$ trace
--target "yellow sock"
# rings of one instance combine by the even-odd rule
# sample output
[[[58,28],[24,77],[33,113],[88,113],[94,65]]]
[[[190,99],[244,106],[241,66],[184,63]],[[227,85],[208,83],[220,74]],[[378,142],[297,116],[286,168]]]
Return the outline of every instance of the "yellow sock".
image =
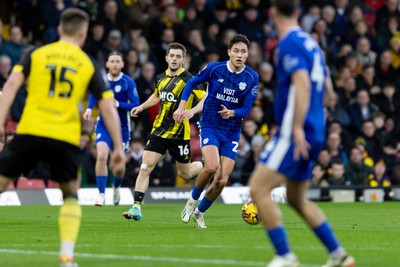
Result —
[[[80,226],[82,214],[82,210],[80,205],[78,204],[78,200],[74,198],[68,198],[64,200],[64,205],[61,207],[59,215],[59,221],[58,219],[59,224],[61,244],[61,250],[60,254],[66,254],[71,257],[73,253],[73,248],[76,242]],[[65,244],[70,244],[66,246]]]

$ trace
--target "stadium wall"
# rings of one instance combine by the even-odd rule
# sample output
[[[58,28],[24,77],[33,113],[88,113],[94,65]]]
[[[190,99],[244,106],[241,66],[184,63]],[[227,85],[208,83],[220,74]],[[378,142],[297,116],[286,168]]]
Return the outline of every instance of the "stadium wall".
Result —
[[[387,188],[356,188],[310,188],[307,198],[317,201],[348,202],[362,201],[369,202],[382,202],[389,199],[393,200],[400,200],[400,188],[390,188],[390,192]],[[10,190],[0,194],[0,206],[40,205],[52,205],[57,206],[63,203],[61,190],[57,188],[47,188],[45,189],[20,189]],[[162,187],[153,187],[148,190],[143,203],[185,203],[190,195],[190,189],[186,188]],[[228,204],[240,204],[245,202],[250,198],[249,191],[249,187],[226,187],[216,202]],[[93,205],[97,196],[98,192],[97,188],[81,188],[78,192],[79,203],[82,205]],[[282,203],[286,203],[286,190],[284,186],[274,189],[271,194],[272,198],[275,202]],[[133,202],[133,195],[130,188],[121,188],[121,196],[120,205],[131,205]],[[106,188],[106,205],[113,205],[112,198],[112,188]]]

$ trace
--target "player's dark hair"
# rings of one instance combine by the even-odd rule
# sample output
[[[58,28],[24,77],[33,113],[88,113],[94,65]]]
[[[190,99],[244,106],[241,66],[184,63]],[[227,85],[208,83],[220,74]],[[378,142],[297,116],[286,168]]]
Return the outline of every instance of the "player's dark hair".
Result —
[[[240,43],[242,43],[246,44],[247,48],[248,49],[249,49],[250,43],[250,42],[246,36],[242,34],[238,34],[234,36],[230,41],[228,47],[228,49],[231,49],[234,44],[242,42]]]
[[[275,6],[278,12],[279,13],[287,17],[291,17],[291,16],[295,15],[295,14],[299,0],[276,0],[274,1],[273,2],[273,6]]]
[[[80,9],[76,8],[67,8],[62,12],[61,17],[61,26],[63,34],[67,35],[68,36],[75,36],[82,28],[85,24],[88,25],[89,21],[89,17],[87,13],[84,11]]]
[[[124,56],[122,55],[123,54],[117,51],[112,51],[112,52],[108,54],[107,58],[107,62],[108,60],[111,56],[117,55],[115,56],[120,56],[123,62],[124,60]]]
[[[170,43],[168,46],[167,51],[167,55],[168,55],[171,49],[177,49],[182,50],[183,54],[184,57],[186,54],[186,50],[185,46],[179,43],[175,43],[177,42],[173,43]]]

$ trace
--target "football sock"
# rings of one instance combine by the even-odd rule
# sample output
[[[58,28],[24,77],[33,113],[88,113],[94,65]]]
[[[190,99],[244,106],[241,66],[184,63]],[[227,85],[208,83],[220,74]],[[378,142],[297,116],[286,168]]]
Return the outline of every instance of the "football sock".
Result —
[[[141,205],[145,195],[145,193],[137,191],[135,191],[134,194],[134,204],[139,205]]]
[[[340,247],[339,241],[338,241],[333,232],[329,224],[325,221],[322,224],[315,228],[313,228],[314,232],[325,246],[329,252],[330,253],[331,253]]]
[[[119,188],[121,185],[123,180],[123,176],[122,178],[120,178],[113,176],[113,182],[114,188]]]
[[[209,200],[205,197],[204,197],[200,203],[198,207],[198,210],[203,213],[213,204],[213,202]]]
[[[99,193],[103,194],[105,193],[106,183],[107,185],[108,176],[96,176],[96,181],[99,192]]]
[[[81,206],[78,204],[78,200],[75,198],[66,198],[63,205],[61,206],[58,220],[59,226],[60,235],[61,243],[60,256],[66,256],[69,258],[73,258],[73,254],[74,248],[77,238],[80,227],[82,212]]]
[[[201,194],[203,190],[204,189],[198,189],[194,184],[192,191],[192,197],[194,200],[198,200],[199,199]]]
[[[286,255],[286,254],[290,253],[290,249],[285,229],[283,226],[279,226],[279,227],[267,230],[266,233],[269,237],[272,243],[275,248],[276,252],[277,255],[282,256]]]

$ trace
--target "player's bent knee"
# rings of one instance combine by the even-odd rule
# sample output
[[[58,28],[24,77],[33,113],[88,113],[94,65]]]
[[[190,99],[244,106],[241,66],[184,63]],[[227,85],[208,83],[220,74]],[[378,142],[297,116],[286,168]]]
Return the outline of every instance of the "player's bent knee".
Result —
[[[205,172],[207,172],[209,174],[213,175],[217,172],[218,166],[219,165],[214,164],[212,165],[206,165],[204,168]]]

